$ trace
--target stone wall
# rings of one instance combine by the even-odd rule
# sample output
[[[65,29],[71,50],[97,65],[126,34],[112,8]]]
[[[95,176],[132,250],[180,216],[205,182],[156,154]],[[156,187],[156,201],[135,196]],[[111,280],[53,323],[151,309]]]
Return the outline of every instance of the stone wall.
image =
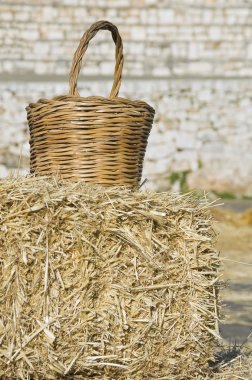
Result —
[[[157,113],[146,156],[144,176],[149,179],[148,186],[156,190],[200,188],[221,193],[233,193],[239,195],[252,196],[252,0],[246,0],[98,0],[94,3],[90,0],[37,0],[0,1],[0,177],[4,176],[11,170],[18,168],[24,174],[29,165],[29,149],[25,107],[30,102],[42,97],[51,97],[67,92],[67,79],[72,57],[81,36],[91,23],[100,19],[108,19],[117,25],[123,38],[125,56],[124,79],[120,95],[134,99],[143,99],[153,105]],[[100,32],[91,43],[86,55],[80,80],[80,89],[83,96],[94,94],[106,96],[109,92],[114,64],[114,47],[108,32]]]

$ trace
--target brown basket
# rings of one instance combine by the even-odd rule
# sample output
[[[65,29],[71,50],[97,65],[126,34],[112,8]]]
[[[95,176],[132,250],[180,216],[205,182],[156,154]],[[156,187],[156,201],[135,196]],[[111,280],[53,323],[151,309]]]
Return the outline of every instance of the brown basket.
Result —
[[[85,32],[75,53],[69,78],[69,95],[57,97],[51,100],[41,99],[36,103],[30,104],[26,109],[30,132],[30,167],[31,173],[46,175],[58,172],[63,178],[98,183],[106,186],[115,185],[125,185],[134,187],[138,185],[141,179],[142,167],[149,134],[151,129],[155,111],[147,103],[140,101],[131,101],[117,96],[120,88],[123,63],[123,50],[122,41],[116,26],[107,21],[100,21],[95,23]],[[100,29],[110,31],[116,46],[116,60],[113,86],[109,98],[93,96],[89,97],[80,97],[77,87],[77,81],[83,57],[90,41]]]

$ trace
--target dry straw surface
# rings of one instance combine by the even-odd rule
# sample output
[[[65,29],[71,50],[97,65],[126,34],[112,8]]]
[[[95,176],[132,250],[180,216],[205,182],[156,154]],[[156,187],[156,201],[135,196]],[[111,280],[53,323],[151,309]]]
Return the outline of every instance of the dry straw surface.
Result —
[[[1,379],[90,379],[138,380],[143,379],[207,379],[212,374],[207,362],[213,357],[218,329],[216,323],[219,257],[213,246],[214,233],[211,226],[206,200],[187,195],[149,193],[119,188],[103,188],[82,183],[67,183],[55,178],[29,177],[23,178],[9,178],[0,181],[0,275],[1,279],[0,302],[0,375]]]

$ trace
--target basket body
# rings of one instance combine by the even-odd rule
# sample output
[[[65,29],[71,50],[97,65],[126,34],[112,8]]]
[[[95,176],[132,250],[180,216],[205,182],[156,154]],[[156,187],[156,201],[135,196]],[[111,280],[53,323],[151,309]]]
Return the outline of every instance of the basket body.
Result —
[[[84,34],[75,53],[69,78],[69,95],[57,97],[51,100],[41,99],[36,103],[32,103],[26,108],[30,134],[30,172],[41,175],[57,173],[64,179],[83,180],[108,186],[115,185],[122,185],[137,187],[140,182],[147,141],[152,125],[155,110],[146,103],[141,101],[133,101],[117,97],[120,88],[123,62],[122,41],[116,26],[106,21],[99,21],[91,26]],[[92,96],[84,98],[80,96],[77,87],[77,81],[83,57],[90,41],[100,29],[111,31],[116,47],[116,59],[113,85],[109,98]]]
[[[143,163],[147,141],[152,125],[154,110],[144,102],[132,102],[126,99],[119,98],[109,99],[98,97],[77,98],[66,96],[56,98],[52,100],[42,100],[30,105],[27,109],[30,132],[30,166],[31,172],[43,175],[58,173],[65,179],[83,180],[109,186],[114,185],[123,185],[135,187],[140,183]]]

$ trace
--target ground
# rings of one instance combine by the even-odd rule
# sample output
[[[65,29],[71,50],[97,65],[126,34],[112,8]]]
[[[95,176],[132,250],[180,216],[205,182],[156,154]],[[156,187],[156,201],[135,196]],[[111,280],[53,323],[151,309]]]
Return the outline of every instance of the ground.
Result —
[[[221,297],[223,301],[222,318],[225,313],[225,320],[221,325],[221,334],[231,345],[235,343],[240,344],[245,343],[246,346],[252,347],[252,336],[247,338],[252,331],[252,315],[251,311],[252,293],[252,207],[252,201],[245,202],[231,201],[225,203],[224,207],[214,208],[213,213],[215,219],[214,226],[217,233],[217,247],[219,250],[223,265],[223,279],[228,282],[226,289],[222,292]]]

